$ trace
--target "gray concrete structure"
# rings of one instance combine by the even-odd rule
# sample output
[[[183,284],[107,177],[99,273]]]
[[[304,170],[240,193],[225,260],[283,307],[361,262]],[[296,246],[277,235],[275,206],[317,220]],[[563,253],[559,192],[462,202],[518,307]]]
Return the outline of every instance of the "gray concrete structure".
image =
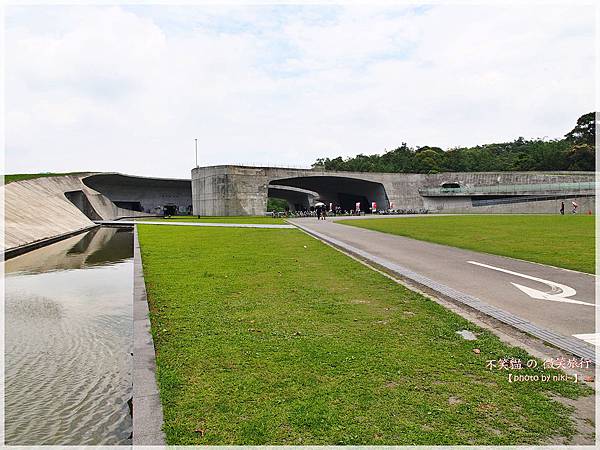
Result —
[[[285,199],[292,210],[300,209],[300,210],[312,208],[320,196],[317,192],[290,186],[284,186],[273,184],[268,185],[268,198],[274,198]]]
[[[189,180],[179,180],[137,177],[118,174],[83,173],[74,175],[45,177],[13,182],[3,186],[5,202],[5,238],[3,252],[8,256],[35,248],[37,244],[49,243],[67,237],[95,226],[94,221],[107,220],[156,214],[156,206],[173,205],[176,209],[187,211],[191,205],[191,188]]]
[[[192,169],[192,184],[193,214],[198,215],[214,216],[243,215],[261,215],[266,211],[267,197],[272,196],[287,200],[291,210],[307,208],[317,200],[349,210],[359,201],[363,211],[368,211],[374,201],[379,209],[426,209],[432,212],[489,213],[556,213],[561,201],[565,201],[567,212],[571,201],[576,201],[580,206],[579,211],[594,211],[595,176],[593,172],[513,172],[414,174],[354,172],[339,172],[310,169],[234,166],[222,166],[200,167]]]
[[[51,240],[67,237],[94,226],[94,221],[105,221],[145,215],[160,215],[166,206],[176,214],[188,214],[193,207],[193,214],[211,216],[260,215],[265,214],[268,196],[285,199],[292,211],[309,209],[318,200],[352,211],[358,201],[363,211],[369,211],[372,202],[376,202],[378,209],[424,209],[438,213],[556,213],[563,200],[569,213],[571,201],[577,201],[581,214],[595,209],[595,175],[588,172],[533,172],[413,174],[345,172],[267,167],[213,166],[192,169],[192,180],[150,178],[111,173],[92,173],[40,178],[9,183],[3,187],[5,196],[5,255],[16,254]]]
[[[83,178],[82,182],[88,187],[100,193],[109,199],[117,206],[129,210],[151,214],[160,214],[164,205],[171,205],[176,207],[178,213],[185,214],[191,212],[192,201],[190,180],[180,179],[169,179],[133,176],[114,173],[102,173]]]

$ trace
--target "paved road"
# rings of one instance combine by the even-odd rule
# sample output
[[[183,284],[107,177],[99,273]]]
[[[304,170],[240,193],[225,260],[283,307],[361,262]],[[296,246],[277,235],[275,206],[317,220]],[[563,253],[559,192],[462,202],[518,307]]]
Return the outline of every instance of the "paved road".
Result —
[[[336,223],[332,220],[318,221],[314,218],[303,218],[289,221],[307,229],[337,240],[374,256],[403,267],[444,285],[525,320],[541,328],[566,336],[592,342],[595,337],[595,277],[591,275],[519,260],[440,245]]]

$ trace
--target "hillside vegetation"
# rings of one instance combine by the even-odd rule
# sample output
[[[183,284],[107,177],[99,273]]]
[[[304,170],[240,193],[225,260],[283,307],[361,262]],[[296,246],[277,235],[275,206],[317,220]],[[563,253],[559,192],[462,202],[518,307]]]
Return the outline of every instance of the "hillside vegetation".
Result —
[[[84,172],[57,173],[45,172],[47,173],[25,174],[8,174],[4,175],[4,184],[8,184],[12,182],[39,178],[48,177],[52,177],[70,175],[74,175],[79,174]]]
[[[575,127],[561,139],[550,140],[538,139],[525,140],[522,136],[511,142],[489,144],[472,147],[451,148],[445,151],[438,147],[425,146],[416,149],[409,147],[404,143],[399,147],[380,155],[376,154],[368,155],[360,154],[355,157],[319,158],[313,166],[331,170],[366,172],[432,173],[445,172],[515,171],[556,171],[560,170],[579,171],[595,171],[595,113],[591,112],[580,117]]]

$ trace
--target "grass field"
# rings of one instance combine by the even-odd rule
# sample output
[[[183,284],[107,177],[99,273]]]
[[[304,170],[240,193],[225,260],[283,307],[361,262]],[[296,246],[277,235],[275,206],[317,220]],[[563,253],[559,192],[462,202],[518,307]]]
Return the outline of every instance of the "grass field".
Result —
[[[508,383],[506,370],[486,370],[486,361],[513,357],[528,360],[526,352],[504,345],[492,334],[473,325],[430,300],[407,289],[299,231],[290,230],[157,227],[138,225],[157,361],[157,372],[168,444],[277,444],[298,445],[321,444],[530,444],[555,441],[575,433],[568,408],[549,398],[547,391],[572,398],[591,394],[591,389],[572,383]],[[466,328],[478,334],[478,341],[465,341],[455,332]],[[523,369],[516,374],[544,374],[540,364],[537,369]]]
[[[26,174],[8,174],[4,175],[4,183],[7,184],[15,181],[19,181],[38,178],[49,177],[61,176],[68,175],[73,175],[85,172],[72,172],[70,173],[48,173]]]
[[[158,220],[184,222],[215,223],[238,223],[261,224],[285,224],[285,219],[262,216],[206,216],[199,218],[196,216],[173,216],[167,219],[160,217],[138,218],[137,221],[154,221]]]
[[[462,215],[452,216],[407,217],[392,219],[341,220],[339,223],[413,238],[477,251],[505,256],[591,273],[595,272],[595,216],[579,215]]]

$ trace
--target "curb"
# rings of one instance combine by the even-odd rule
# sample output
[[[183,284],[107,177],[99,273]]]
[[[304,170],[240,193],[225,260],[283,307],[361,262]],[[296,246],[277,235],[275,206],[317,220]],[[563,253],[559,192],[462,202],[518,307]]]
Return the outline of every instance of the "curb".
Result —
[[[409,269],[359,249],[339,240],[315,231],[298,224],[294,224],[300,229],[310,235],[344,251],[357,256],[389,270],[405,278],[434,291],[454,301],[469,307],[522,331],[579,357],[588,359],[596,364],[595,348],[578,339],[566,336],[537,326],[528,321],[510,313],[490,305],[477,298],[458,291],[428,278]]]
[[[156,380],[156,370],[155,351],[152,336],[150,332],[150,326],[149,313],[137,227],[134,227],[134,276],[133,309],[134,336],[133,357],[133,445],[165,445],[165,437],[162,430],[163,420],[162,406],[160,402],[159,392]]]
[[[95,221],[96,224],[106,226],[124,226],[147,225],[172,226],[210,227],[241,228],[277,229],[291,229],[296,228],[292,225],[280,224],[260,224],[238,223],[198,222],[167,222],[145,221],[129,221],[122,220],[118,221]]]

